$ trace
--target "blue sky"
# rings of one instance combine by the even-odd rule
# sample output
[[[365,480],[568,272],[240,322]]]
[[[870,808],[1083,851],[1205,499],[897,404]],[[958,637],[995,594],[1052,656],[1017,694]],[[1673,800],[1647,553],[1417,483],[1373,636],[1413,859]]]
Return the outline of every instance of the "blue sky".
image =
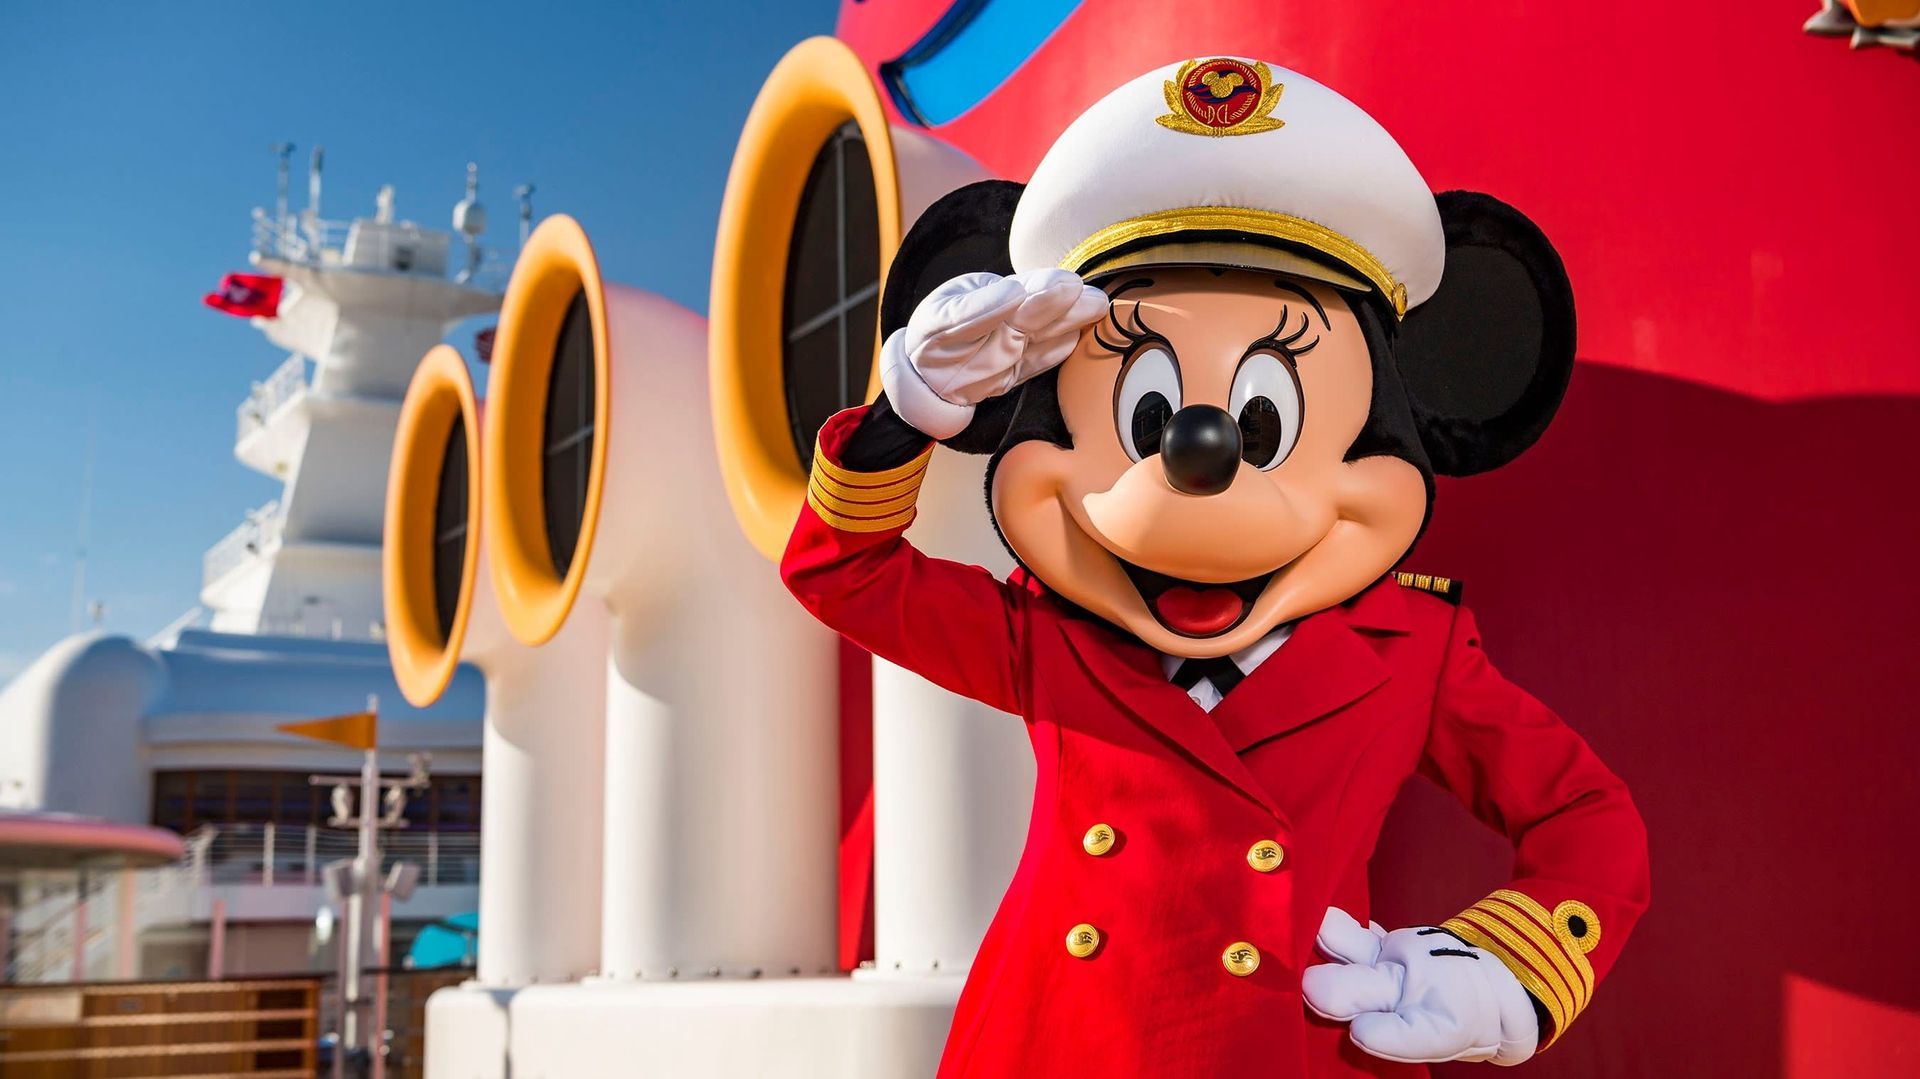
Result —
[[[202,552],[240,522],[243,510],[276,496],[279,485],[233,461],[234,407],[284,357],[247,324],[204,309],[198,299],[225,271],[245,269],[250,209],[273,200],[272,142],[327,147],[327,216],[369,213],[379,184],[395,184],[399,215],[444,228],[470,159],[479,163],[494,244],[512,242],[514,184],[534,181],[537,213],[570,212],[590,229],[609,275],[704,310],[714,221],[736,134],[763,76],[792,43],[833,28],[835,0],[752,0],[740,4],[374,3],[205,5],[7,0],[0,8],[0,675],[0,683],[69,630],[87,431],[97,431],[86,597],[104,601],[106,629],[145,636],[196,604]]]

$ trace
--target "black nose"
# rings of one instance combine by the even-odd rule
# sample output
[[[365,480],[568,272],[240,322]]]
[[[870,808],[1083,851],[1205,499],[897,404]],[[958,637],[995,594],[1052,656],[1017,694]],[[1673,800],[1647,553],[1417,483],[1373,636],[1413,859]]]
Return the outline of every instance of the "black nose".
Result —
[[[1165,474],[1170,485],[1179,491],[1194,495],[1213,495],[1224,491],[1230,486],[1239,466],[1242,450],[1239,425],[1228,412],[1215,405],[1189,405],[1174,413],[1163,432],[1160,450]]]

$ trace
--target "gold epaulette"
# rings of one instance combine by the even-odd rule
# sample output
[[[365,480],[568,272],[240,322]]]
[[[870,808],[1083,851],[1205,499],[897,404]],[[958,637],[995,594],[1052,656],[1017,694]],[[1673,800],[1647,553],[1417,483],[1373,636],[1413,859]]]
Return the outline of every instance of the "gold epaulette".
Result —
[[[1499,958],[1546,1010],[1555,1029],[1540,1042],[1542,1050],[1558,1038],[1591,1001],[1596,976],[1586,954],[1599,944],[1601,929],[1597,914],[1586,904],[1570,899],[1562,902],[1551,912],[1532,897],[1511,889],[1500,889],[1441,925],[1444,929]]]
[[[1455,605],[1460,603],[1464,583],[1454,578],[1406,572],[1395,572],[1392,576],[1399,585],[1433,594]]]
[[[918,493],[931,457],[932,446],[904,465],[878,472],[857,472],[836,464],[816,445],[808,488],[808,502],[824,523],[843,532],[880,532],[906,527],[913,520]]]

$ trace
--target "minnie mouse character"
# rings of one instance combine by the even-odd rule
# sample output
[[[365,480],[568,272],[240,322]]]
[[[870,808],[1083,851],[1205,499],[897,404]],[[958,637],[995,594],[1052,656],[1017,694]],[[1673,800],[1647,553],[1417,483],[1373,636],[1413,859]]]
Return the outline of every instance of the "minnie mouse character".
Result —
[[[1433,194],[1394,140],[1357,106],[1299,74],[1251,60],[1214,57],[1146,73],[1099,101],[1066,130],[1025,186],[995,181],[957,190],[926,212],[897,252],[883,302],[883,396],[832,418],[820,432],[808,497],[781,567],[790,589],[819,619],[866,648],[942,686],[1026,718],[1039,767],[1026,851],[963,991],[942,1063],[942,1075],[1159,1076],[1407,1074],[1438,1060],[1522,1061],[1557,1038],[1586,1006],[1648,900],[1646,833],[1623,785],[1550,710],[1493,669],[1454,581],[1392,571],[1425,527],[1436,474],[1467,475],[1506,463],[1538,439],[1558,406],[1574,361],[1574,310],[1564,267],[1528,219],[1487,195]],[[1453,918],[1390,932],[1368,922],[1367,864],[1394,794],[1415,773],[1447,788],[1516,845],[1516,878]],[[903,538],[934,440],[990,457],[986,501],[1020,567],[1009,580],[919,554]]]

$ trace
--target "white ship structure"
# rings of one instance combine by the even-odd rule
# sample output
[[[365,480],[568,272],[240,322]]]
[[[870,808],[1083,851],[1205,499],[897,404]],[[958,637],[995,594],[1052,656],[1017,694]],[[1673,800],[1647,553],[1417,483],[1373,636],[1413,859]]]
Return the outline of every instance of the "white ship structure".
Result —
[[[767,78],[740,137],[718,227],[708,316],[604,278],[587,227],[557,215],[526,236],[503,293],[488,289],[486,253],[395,218],[387,195],[374,216],[335,226],[279,209],[257,214],[256,268],[285,287],[274,317],[254,322],[291,357],[242,407],[236,456],[286,485],[207,555],[204,614],[148,642],[88,635],[64,641],[0,695],[0,759],[20,805],[179,828],[202,839],[177,868],[181,912],[137,927],[143,974],[177,972],[148,959],[168,932],[192,940],[214,916],[303,961],[324,864],[346,855],[347,833],[306,819],[240,821],[237,807],[268,799],[284,814],[288,775],[353,769],[353,755],[274,732],[275,724],[381,703],[380,751],[397,771],[408,754],[430,752],[436,785],[417,828],[386,834],[387,854],[425,867],[397,922],[478,909],[478,964],[469,983],[435,993],[427,1007],[427,1076],[634,1075],[901,1077],[932,1074],[968,967],[1022,848],[1034,771],[1023,725],[884,663],[856,661],[784,591],[775,563],[804,497],[813,434],[829,415],[878,392],[875,350],[883,270],[916,217],[939,196],[988,173],[951,145],[888,121],[880,87],[847,44],[821,37],[796,46]],[[1002,573],[1011,568],[980,506],[984,461],[939,451],[920,495],[916,545]],[[455,320],[500,308],[485,398],[444,336]],[[203,831],[202,778],[215,774],[230,815]],[[850,790],[870,798],[870,838],[844,816]],[[458,832],[439,813],[452,804],[486,827]],[[478,213],[456,215],[473,245]]]
[[[204,555],[199,606],[147,641],[90,631],[60,641],[0,690],[0,807],[14,815],[76,817],[173,829],[186,837],[187,858],[164,869],[84,875],[25,875],[0,891],[2,982],[201,977],[331,969],[335,956],[315,943],[315,914],[327,906],[324,866],[354,854],[354,831],[333,826],[330,789],[309,783],[310,773],[358,773],[359,753],[277,732],[276,725],[361,709],[371,695],[380,701],[383,765],[404,772],[412,754],[431,755],[431,781],[404,808],[407,827],[386,834],[385,857],[421,866],[421,885],[394,912],[395,931],[474,909],[477,899],[483,682],[476,670],[462,670],[432,706],[410,707],[395,685],[384,640],[380,557],[387,471],[402,398],[422,355],[459,320],[496,311],[506,266],[478,241],[484,222],[469,173],[468,197],[455,208],[456,234],[397,218],[393,191],[383,187],[372,215],[339,222],[320,216],[320,154],[315,152],[306,210],[288,211],[284,146],[279,203],[254,213],[253,272],[279,281],[278,302],[250,320],[287,357],[238,404],[234,453],[239,463],[283,482],[280,497],[252,510]]]

